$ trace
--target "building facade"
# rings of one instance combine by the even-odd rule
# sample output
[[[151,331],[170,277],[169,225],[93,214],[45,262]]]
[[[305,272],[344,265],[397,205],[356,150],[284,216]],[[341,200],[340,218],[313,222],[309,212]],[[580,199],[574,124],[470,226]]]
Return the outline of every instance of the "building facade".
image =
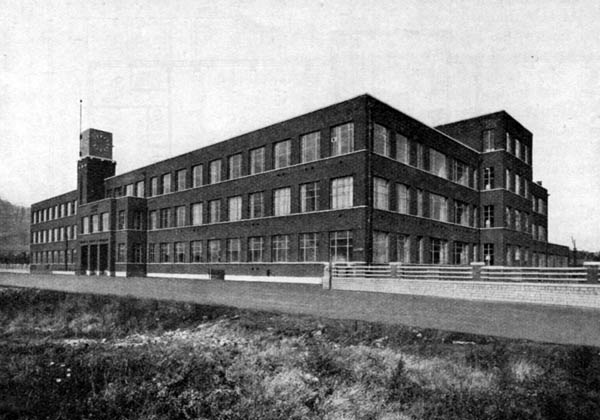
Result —
[[[324,263],[341,262],[428,264],[466,264],[479,260],[491,265],[566,266],[569,248],[547,243],[548,192],[541,184],[532,182],[532,134],[504,111],[432,128],[366,94],[347,101],[116,176],[111,133],[93,129],[85,130],[80,137],[77,190],[32,205],[31,245],[32,269],[130,276],[166,276],[203,278],[226,275],[228,279],[301,279],[320,281]]]

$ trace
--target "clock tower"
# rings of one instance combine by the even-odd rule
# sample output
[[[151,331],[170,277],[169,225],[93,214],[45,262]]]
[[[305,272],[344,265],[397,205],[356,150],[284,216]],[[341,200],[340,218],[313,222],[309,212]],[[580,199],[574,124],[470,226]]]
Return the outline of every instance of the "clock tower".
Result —
[[[116,162],[112,161],[112,133],[91,128],[82,132],[80,136],[80,158],[78,162],[78,183],[79,203],[82,205],[105,198],[105,190],[104,179],[115,175]]]

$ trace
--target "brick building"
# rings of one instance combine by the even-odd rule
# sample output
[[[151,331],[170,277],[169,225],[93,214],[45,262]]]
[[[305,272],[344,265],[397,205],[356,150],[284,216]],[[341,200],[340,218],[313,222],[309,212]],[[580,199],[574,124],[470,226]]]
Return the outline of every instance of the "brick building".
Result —
[[[567,265],[568,247],[547,243],[548,192],[541,184],[532,182],[532,134],[504,111],[432,128],[366,94],[356,98],[116,176],[112,155],[112,134],[91,128],[81,133],[77,190],[32,205],[31,245],[32,269],[118,275],[165,276],[201,278],[224,273],[228,279],[266,279],[320,281],[324,262],[351,261],[371,263],[466,264],[476,260],[496,265],[545,266]]]

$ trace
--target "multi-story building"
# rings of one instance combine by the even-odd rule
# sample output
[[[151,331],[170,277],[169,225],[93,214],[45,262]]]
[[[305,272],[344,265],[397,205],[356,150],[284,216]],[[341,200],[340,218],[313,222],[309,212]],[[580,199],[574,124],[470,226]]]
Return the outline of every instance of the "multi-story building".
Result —
[[[366,94],[319,110],[116,176],[112,153],[112,134],[92,128],[81,133],[77,190],[32,205],[31,250],[34,270],[43,270],[120,275],[200,277],[224,273],[229,279],[302,277],[320,279],[324,263],[346,261],[372,263],[467,264],[476,260],[495,265],[548,266],[566,265],[569,248],[547,243],[548,192],[538,183],[532,183],[532,134],[504,111],[432,128]]]

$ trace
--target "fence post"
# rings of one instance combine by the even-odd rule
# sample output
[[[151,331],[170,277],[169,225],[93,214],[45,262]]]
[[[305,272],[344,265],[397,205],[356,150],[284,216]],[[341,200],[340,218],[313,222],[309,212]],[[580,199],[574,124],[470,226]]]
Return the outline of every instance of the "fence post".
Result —
[[[322,283],[323,289],[327,290],[331,290],[331,268],[329,263],[325,263],[324,266]]]
[[[400,275],[399,276],[400,271],[400,267],[401,263],[391,263],[390,266],[390,275],[392,279],[399,279]]]
[[[588,268],[587,269],[587,283],[592,283],[597,284],[599,281],[599,274],[600,262],[584,262],[584,267]]]
[[[481,281],[481,273],[482,267],[486,264],[482,262],[471,262],[470,264],[472,268],[472,280],[475,281]]]

